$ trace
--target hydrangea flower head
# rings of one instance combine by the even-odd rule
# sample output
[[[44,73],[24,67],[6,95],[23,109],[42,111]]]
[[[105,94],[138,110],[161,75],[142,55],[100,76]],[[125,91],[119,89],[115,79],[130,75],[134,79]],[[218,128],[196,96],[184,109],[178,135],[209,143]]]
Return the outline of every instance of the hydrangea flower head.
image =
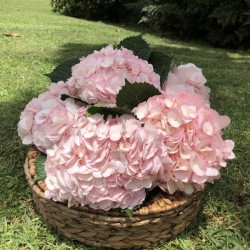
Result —
[[[143,102],[133,110],[138,119],[146,124],[154,125],[164,137],[165,144],[167,147],[169,156],[173,163],[165,165],[159,177],[160,187],[168,192],[173,193],[177,190],[183,191],[190,194],[197,190],[201,190],[204,186],[204,182],[211,182],[220,177],[220,168],[226,166],[226,160],[234,158],[233,148],[235,144],[230,140],[223,141],[221,130],[230,124],[230,119],[226,116],[221,116],[207,104],[202,96],[198,94],[194,94],[185,92],[173,95],[165,93],[149,98],[147,102]]]
[[[184,92],[195,93],[203,95],[203,96],[208,102],[209,98],[209,95],[210,91],[209,87],[205,86],[206,80],[202,73],[202,70],[191,63],[186,64],[176,67],[174,67],[171,72],[169,72],[167,79],[164,84],[163,86],[163,90],[167,92],[172,94]]]
[[[139,58],[133,54],[133,52],[125,48],[118,49],[114,49],[112,45],[110,45],[98,51],[96,51],[86,57],[81,59],[80,63],[72,67],[72,77],[68,80],[67,84],[77,90],[77,94],[85,101],[89,103],[102,103],[115,105],[116,101],[116,96],[117,94],[125,84],[125,80],[131,83],[141,83],[146,82],[151,84],[160,90],[160,76],[153,71],[153,66],[146,61]]]
[[[167,159],[166,147],[163,143],[162,137],[153,126],[149,125],[142,127],[140,122],[132,116],[125,115],[115,118],[109,118],[106,122],[101,115],[96,115],[80,120],[76,126],[70,130],[70,137],[64,137],[59,146],[55,145],[52,150],[47,150],[48,157],[45,168],[47,175],[45,182],[48,188],[46,192],[46,197],[51,198],[56,201],[68,201],[69,206],[80,204],[84,205],[88,204],[91,208],[107,210],[113,208],[132,208],[142,203],[145,198],[146,194],[145,190],[153,188],[157,180],[157,176]]]
[[[21,137],[23,144],[34,144],[37,148],[43,152],[46,152],[46,150],[51,148],[54,144],[58,144],[63,136],[67,133],[68,130],[79,118],[84,116],[86,109],[83,105],[79,106],[74,100],[69,98],[64,101],[60,100],[61,94],[70,94],[66,84],[62,82],[57,83],[59,84],[52,84],[49,88],[49,90],[41,94],[36,98],[32,99],[21,114],[20,120],[18,124],[18,135]]]

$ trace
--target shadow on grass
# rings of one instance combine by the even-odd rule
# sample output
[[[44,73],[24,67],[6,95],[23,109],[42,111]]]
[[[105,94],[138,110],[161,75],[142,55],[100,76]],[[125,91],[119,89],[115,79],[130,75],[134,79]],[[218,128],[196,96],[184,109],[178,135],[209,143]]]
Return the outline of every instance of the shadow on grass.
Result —
[[[0,155],[0,184],[1,188],[0,197],[0,216],[1,218],[1,213],[8,218],[20,213],[19,209],[22,205],[23,201],[30,199],[30,193],[27,188],[27,182],[24,175],[23,166],[27,151],[27,146],[22,145],[21,141],[17,133],[17,126],[21,112],[22,112],[28,102],[38,94],[33,88],[27,89],[19,90],[18,93],[13,100],[4,102],[2,100],[0,107]]]
[[[54,62],[59,64],[70,59],[76,58],[77,59],[82,57],[86,57],[89,54],[93,53],[94,50],[99,50],[103,47],[108,45],[106,44],[92,44],[94,45],[84,44],[69,43],[65,44],[59,49],[56,57],[54,60]]]
[[[23,148],[22,144],[17,134],[17,126],[19,119],[21,113],[27,104],[32,99],[38,95],[35,89],[29,88],[31,89],[25,89],[19,90],[18,94],[16,95],[14,100],[3,102],[1,102],[0,109],[1,118],[0,129],[0,134],[1,142],[0,140],[1,157],[7,162],[10,160],[15,165],[19,163],[19,159],[21,159],[19,153],[23,154],[21,148]],[[7,171],[10,171],[15,167],[10,165]]]

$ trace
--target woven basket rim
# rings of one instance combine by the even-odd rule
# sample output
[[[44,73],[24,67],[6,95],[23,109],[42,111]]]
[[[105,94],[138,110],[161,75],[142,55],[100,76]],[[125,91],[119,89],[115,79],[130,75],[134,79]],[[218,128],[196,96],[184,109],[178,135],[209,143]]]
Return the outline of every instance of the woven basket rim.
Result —
[[[38,182],[34,181],[34,175],[35,174],[31,175],[30,170],[30,159],[36,159],[41,152],[35,147],[33,146],[29,148],[25,161],[24,168],[25,175],[29,185],[32,189],[35,194],[41,199],[43,199],[47,202],[57,203],[61,210],[65,212],[69,211],[72,213],[77,213],[83,215],[83,214],[89,217],[94,216],[98,216],[99,221],[110,221],[115,222],[116,220],[120,222],[123,217],[125,223],[129,218],[124,212],[120,211],[113,210],[107,211],[93,209],[88,206],[80,206],[78,207],[74,206],[69,208],[66,203],[58,202],[45,198],[43,189],[39,186]],[[177,192],[172,195],[165,193],[162,194],[166,197],[162,199],[166,199],[173,200],[173,205],[167,205],[163,207],[158,205],[158,209],[154,202],[150,204],[144,203],[140,206],[138,210],[134,210],[132,218],[129,220],[136,221],[138,217],[141,221],[142,217],[149,218],[164,217],[182,210],[187,206],[194,201],[202,199],[204,195],[204,191],[200,191],[188,196],[180,192]],[[149,210],[145,214],[145,209],[154,204],[157,209]]]

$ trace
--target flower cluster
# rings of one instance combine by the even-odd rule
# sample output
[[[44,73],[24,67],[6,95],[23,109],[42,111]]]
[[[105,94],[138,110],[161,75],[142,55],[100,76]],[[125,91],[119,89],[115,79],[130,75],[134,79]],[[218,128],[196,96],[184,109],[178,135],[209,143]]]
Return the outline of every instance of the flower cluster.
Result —
[[[134,55],[133,52],[125,48],[119,49],[114,49],[112,45],[106,47],[89,55],[85,58],[82,58],[80,63],[72,67],[72,76],[68,81],[68,85],[76,89],[78,95],[86,102],[91,103],[115,104],[117,94],[125,84],[125,80],[131,83],[141,83],[146,82],[151,84],[160,89],[160,76],[154,72],[152,65]]]
[[[209,88],[205,86],[206,80],[201,70],[193,64],[188,64],[173,68],[165,81],[155,72],[153,66],[132,53],[134,52],[125,48],[115,49],[110,45],[99,51],[95,51],[72,67],[71,77],[64,82],[53,83],[46,92],[31,100],[22,113],[18,125],[18,133],[22,140],[23,144],[33,144],[41,151],[47,154],[45,166],[47,190],[45,196],[59,202],[68,201],[68,206],[87,205],[95,209],[109,210],[113,208],[132,208],[143,203],[148,191],[158,186],[164,190],[172,194],[176,191],[180,191],[190,194],[203,189],[206,182],[212,182],[220,177],[220,168],[226,166],[226,160],[235,158],[233,151],[234,144],[232,140],[222,140],[222,130],[231,122],[227,116],[221,116],[209,106]],[[116,101],[118,92],[125,90],[120,96],[129,98],[129,105],[119,106],[124,102]],[[155,60],[159,70],[162,60],[157,60],[153,58],[151,62]],[[94,110],[102,110],[106,112],[97,115]],[[131,83],[128,88],[123,88],[127,82]],[[138,104],[138,100],[146,100]],[[160,82],[164,83],[161,88]],[[108,115],[104,113],[110,111]]]
[[[64,101],[60,100],[61,94],[70,94],[67,86],[64,82],[60,82],[57,84],[52,84],[49,88],[49,90],[41,94],[36,98],[32,99],[27,105],[24,111],[22,112],[18,126],[18,135],[21,137],[23,144],[35,144],[38,149],[43,152],[46,152],[46,150],[52,148],[54,144],[59,144],[61,139],[68,131],[79,118],[85,115],[86,107],[83,105],[76,104],[74,100],[69,98]]]
[[[207,81],[205,77],[203,76],[202,71],[202,70],[194,65],[195,64],[188,63],[188,64],[177,66],[179,67],[174,67],[170,73],[169,72],[168,77],[165,83],[164,82],[163,90],[169,93],[173,93],[174,94],[183,92],[196,93],[203,95],[203,96],[207,102],[209,99],[210,88],[204,85]]]
[[[134,113],[140,121],[146,124],[154,125],[164,137],[164,142],[168,150],[168,154],[172,161],[170,165],[166,165],[161,173],[160,183],[160,187],[170,193],[174,193],[177,189],[189,194],[193,193],[195,189],[200,190],[204,187],[204,182],[211,182],[220,176],[220,167],[226,167],[225,159],[233,159],[234,155],[232,151],[234,144],[231,140],[222,141],[221,133],[221,129],[225,128],[230,123],[230,119],[226,116],[221,116],[207,104],[201,95],[185,92],[176,94],[169,94],[165,93],[161,95],[149,98],[147,102],[144,102],[134,109]]]
[[[84,205],[88,204],[91,208],[107,210],[113,208],[132,208],[142,202],[145,198],[146,194],[145,190],[151,188],[155,185],[157,176],[164,164],[168,159],[166,149],[163,143],[162,137],[154,126],[149,125],[141,126],[141,123],[132,116],[126,115],[115,118],[109,117],[106,122],[101,115],[95,115],[93,116],[79,120],[75,127],[70,129],[70,136],[65,136],[59,146],[55,145],[53,149],[47,151],[48,157],[45,168],[47,175],[46,184],[49,190],[45,193],[47,198],[51,198],[57,201],[68,201],[69,206],[80,204]]]

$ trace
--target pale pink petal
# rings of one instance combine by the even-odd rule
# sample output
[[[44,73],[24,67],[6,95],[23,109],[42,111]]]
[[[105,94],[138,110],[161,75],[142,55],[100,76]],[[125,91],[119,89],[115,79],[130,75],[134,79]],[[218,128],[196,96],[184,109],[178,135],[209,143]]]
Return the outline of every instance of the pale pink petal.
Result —
[[[168,121],[171,126],[175,128],[177,128],[181,126],[182,122],[182,121],[181,117],[177,111],[172,110],[172,112],[171,110],[168,114]]]
[[[190,160],[190,165],[194,173],[199,176],[204,176],[206,173],[206,168],[205,163],[202,158],[197,155],[192,155],[191,159]]]
[[[110,127],[110,139],[113,141],[118,141],[121,137],[124,130],[122,125],[118,124],[119,125],[114,125]]]
[[[203,126],[202,128],[204,133],[208,135],[212,135],[214,133],[214,129],[211,123],[209,122],[205,122],[204,121]]]

